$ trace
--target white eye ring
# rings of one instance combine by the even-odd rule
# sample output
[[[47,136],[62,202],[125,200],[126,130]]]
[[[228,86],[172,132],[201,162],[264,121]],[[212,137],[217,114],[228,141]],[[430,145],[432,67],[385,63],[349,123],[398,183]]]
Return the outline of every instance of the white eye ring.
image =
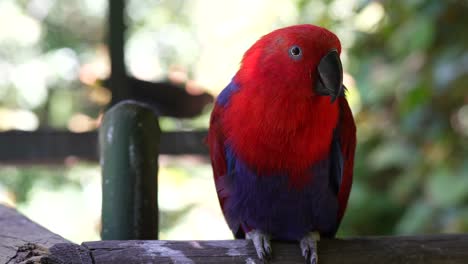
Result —
[[[290,57],[294,60],[298,60],[302,58],[303,53],[301,48],[298,46],[296,45],[294,45],[290,47],[288,52]]]

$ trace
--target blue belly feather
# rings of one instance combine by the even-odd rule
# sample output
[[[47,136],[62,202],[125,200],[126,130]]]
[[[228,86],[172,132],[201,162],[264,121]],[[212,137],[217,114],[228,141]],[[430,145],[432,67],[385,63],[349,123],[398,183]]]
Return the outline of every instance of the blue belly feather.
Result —
[[[334,236],[338,226],[338,201],[333,182],[330,182],[331,164],[329,159],[318,162],[309,171],[311,179],[305,186],[295,187],[290,184],[287,175],[268,175],[258,176],[242,161],[236,157],[231,149],[226,147],[226,158],[228,169],[223,182],[224,188],[229,191],[229,197],[226,201],[224,208],[225,217],[232,230],[237,233],[237,227],[242,226],[260,230],[271,235],[274,239],[289,240],[299,240],[307,234],[313,231],[317,231],[323,236]]]

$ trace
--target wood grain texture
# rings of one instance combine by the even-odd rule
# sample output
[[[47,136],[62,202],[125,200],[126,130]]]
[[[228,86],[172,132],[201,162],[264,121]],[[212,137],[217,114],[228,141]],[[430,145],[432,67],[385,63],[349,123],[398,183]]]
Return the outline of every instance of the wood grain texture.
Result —
[[[30,263],[69,264],[93,264],[90,253],[85,247],[83,247],[72,243],[58,235],[53,233],[22,215],[12,208],[0,204],[0,264],[29,263],[28,261],[37,261]]]
[[[388,264],[392,263],[431,264],[441,264],[450,263],[457,264],[468,263],[468,235],[434,235],[430,236],[382,237],[351,238],[347,239],[322,240],[318,245],[319,264],[336,264],[340,263],[353,264],[369,263]],[[224,241],[111,241],[89,242],[84,244],[91,252],[96,264],[121,263],[133,264],[140,263],[254,263],[260,263],[256,256],[252,243],[245,240],[228,240]],[[273,247],[273,260],[268,263],[304,263],[297,243],[284,243],[274,242]]]
[[[145,263],[222,263],[226,264],[239,263],[261,263],[257,258],[252,242],[245,240],[201,241],[158,241],[154,240],[126,241],[105,241],[85,242],[81,246],[71,243],[59,236],[38,225],[20,214],[13,209],[0,205],[0,263],[14,264],[34,257],[34,253],[39,255],[48,250],[45,263],[60,264],[66,263],[77,264],[99,264],[122,263],[128,264]],[[318,246],[319,264],[337,264],[341,263],[350,264],[372,263],[381,264],[424,264],[464,264],[468,263],[468,235],[439,235],[384,237],[366,237],[329,240],[325,239],[319,242]],[[287,264],[304,263],[297,243],[273,242],[273,260],[268,263],[283,263]]]
[[[36,243],[46,247],[50,247],[58,243],[69,242],[61,237],[51,232],[39,225],[35,223],[18,213],[15,209],[0,205],[0,263],[8,263],[17,253],[17,249],[29,243]]]
[[[32,243],[40,245],[45,248],[49,248],[58,243],[68,243],[68,241],[61,237],[53,233],[41,226],[33,222],[24,216],[18,213],[15,209],[2,205],[0,205],[0,263],[9,263],[17,254],[18,249],[22,247],[26,248],[25,246]]]

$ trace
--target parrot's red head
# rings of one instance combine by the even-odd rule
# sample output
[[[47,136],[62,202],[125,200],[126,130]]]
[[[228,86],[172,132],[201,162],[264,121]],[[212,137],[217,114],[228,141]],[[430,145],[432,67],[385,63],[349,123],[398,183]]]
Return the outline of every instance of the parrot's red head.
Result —
[[[342,68],[339,56],[341,49],[341,45],[337,37],[331,32],[324,28],[312,25],[297,25],[276,30],[262,37],[246,52],[242,61],[242,66],[238,74],[238,81],[255,79],[282,85],[274,85],[269,87],[281,89],[287,89],[290,94],[309,97],[315,95],[327,95],[331,96],[333,101],[341,92],[342,86]]]
[[[329,152],[333,132],[337,125],[339,113],[339,107],[335,99],[343,93],[342,79],[343,73],[340,58],[341,46],[337,37],[331,32],[321,27],[310,25],[297,25],[276,30],[260,38],[244,55],[241,66],[233,81],[239,88],[237,92],[233,93],[226,108],[225,132],[237,155],[261,173],[266,174],[279,171],[289,172],[289,175],[305,175],[303,171],[309,169],[311,164],[325,158]],[[301,182],[307,179],[294,179],[295,182]]]

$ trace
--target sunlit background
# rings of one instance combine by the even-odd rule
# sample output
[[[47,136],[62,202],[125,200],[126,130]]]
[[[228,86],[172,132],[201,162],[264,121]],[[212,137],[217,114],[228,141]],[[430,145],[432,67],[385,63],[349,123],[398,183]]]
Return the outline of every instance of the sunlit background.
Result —
[[[468,2],[451,0],[378,1],[356,0],[312,1],[222,0],[129,0],[127,4],[126,63],[130,74],[143,80],[160,80],[170,76],[193,81],[215,95],[228,83],[238,67],[243,52],[259,37],[277,28],[300,23],[311,23],[326,27],[337,34],[343,45],[344,81],[349,90],[348,96],[358,127],[358,147],[355,168],[355,182],[348,209],[339,235],[367,235],[468,232],[468,37],[466,33]],[[0,0],[0,130],[64,129],[75,132],[93,131],[99,126],[100,114],[110,99],[109,91],[98,84],[110,74],[106,42],[107,0]],[[71,159],[60,165],[0,165],[0,202],[14,206],[28,217],[72,241],[79,242],[99,239],[101,186],[99,165]],[[161,239],[226,239],[232,237],[222,217],[211,176],[211,169],[205,158],[189,156],[178,157],[160,156],[159,201],[161,212]],[[208,127],[209,108],[203,115],[191,120],[161,119],[162,131]]]

